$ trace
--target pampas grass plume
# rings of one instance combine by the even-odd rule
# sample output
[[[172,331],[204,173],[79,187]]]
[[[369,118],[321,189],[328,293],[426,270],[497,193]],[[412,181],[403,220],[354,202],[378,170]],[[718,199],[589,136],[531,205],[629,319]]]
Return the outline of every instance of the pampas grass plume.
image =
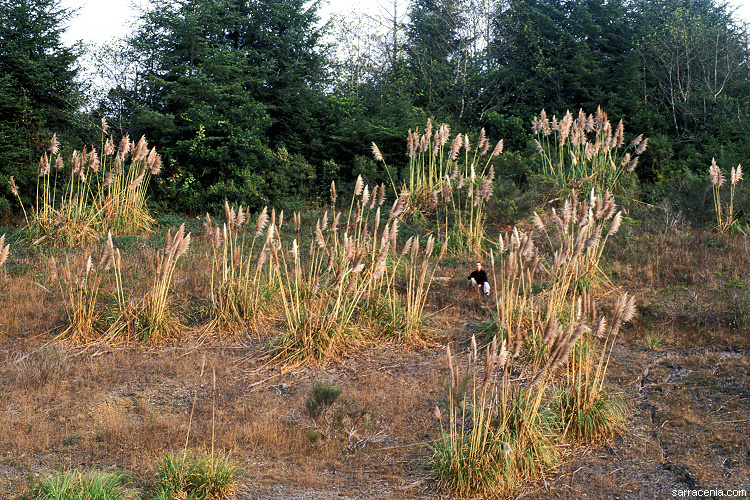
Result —
[[[742,172],[741,165],[736,166],[738,167],[732,169],[731,174],[731,185],[733,186],[737,184],[740,180],[742,180],[743,175]]]

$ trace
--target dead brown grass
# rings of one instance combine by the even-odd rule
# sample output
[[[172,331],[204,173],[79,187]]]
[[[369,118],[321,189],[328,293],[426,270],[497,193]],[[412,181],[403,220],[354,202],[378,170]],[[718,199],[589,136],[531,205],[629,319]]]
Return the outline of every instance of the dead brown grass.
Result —
[[[433,345],[408,348],[388,343],[328,363],[286,371],[267,364],[268,342],[278,324],[270,321],[265,332],[221,338],[202,335],[198,327],[209,319],[210,287],[204,277],[208,269],[205,243],[190,251],[175,270],[172,296],[184,326],[178,341],[148,348],[136,342],[72,344],[54,339],[66,317],[46,264],[48,256],[13,248],[0,302],[0,388],[0,498],[17,498],[27,487],[27,476],[64,467],[123,468],[133,472],[141,486],[149,486],[154,460],[163,452],[183,449],[189,425],[191,447],[211,449],[213,396],[210,378],[200,376],[201,365],[217,370],[215,448],[231,453],[231,461],[242,469],[239,498],[329,498],[339,494],[369,498],[441,498],[425,469],[426,443],[438,436],[439,424],[432,411],[446,397],[444,347],[450,341],[457,352],[466,353],[472,327],[488,315],[481,299],[464,288],[469,265],[440,269],[447,280],[434,282],[427,304]],[[750,472],[746,434],[750,367],[746,352],[750,343],[742,324],[750,249],[744,239],[687,229],[680,233],[624,226],[610,241],[604,259],[616,285],[638,292],[640,311],[636,324],[624,329],[613,352],[607,383],[622,388],[631,407],[631,418],[623,438],[579,449],[542,481],[525,489],[526,498],[589,497],[657,498],[672,487],[694,480],[701,486],[729,487],[747,484]],[[384,440],[353,448],[347,431],[338,431],[323,442],[311,443],[304,435],[300,417],[306,397],[317,380],[331,380],[343,387],[343,396],[367,407],[371,417],[370,435],[382,433]],[[139,240],[123,251],[123,277],[133,298],[148,292],[152,276],[144,270],[158,243]],[[665,343],[651,350],[642,345],[645,333],[665,331]],[[111,284],[103,284],[103,295],[112,294]]]

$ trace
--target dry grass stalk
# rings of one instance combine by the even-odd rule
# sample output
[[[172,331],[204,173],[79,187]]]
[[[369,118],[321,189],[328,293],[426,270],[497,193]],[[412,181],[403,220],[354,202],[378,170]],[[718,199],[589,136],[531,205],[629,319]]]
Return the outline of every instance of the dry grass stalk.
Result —
[[[0,266],[3,266],[5,263],[9,254],[9,244],[5,244],[5,234],[3,234],[3,235],[0,239]]]

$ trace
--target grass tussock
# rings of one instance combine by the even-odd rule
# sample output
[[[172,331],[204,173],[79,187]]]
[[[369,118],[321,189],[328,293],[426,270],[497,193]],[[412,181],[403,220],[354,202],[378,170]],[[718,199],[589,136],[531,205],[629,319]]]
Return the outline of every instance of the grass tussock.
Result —
[[[265,246],[270,267],[279,285],[284,321],[284,332],[277,345],[277,358],[295,362],[307,359],[321,359],[338,356],[345,350],[358,345],[381,342],[397,336],[403,341],[418,341],[423,332],[424,305],[437,265],[444,255],[447,242],[443,244],[442,250],[436,259],[433,253],[435,242],[431,236],[422,250],[417,237],[410,237],[402,247],[398,244],[399,217],[403,212],[408,196],[402,195],[393,204],[387,216],[380,211],[385,199],[384,186],[370,190],[359,177],[345,220],[333,201],[330,217],[327,211],[317,222],[306,256],[295,239],[285,252],[280,240],[278,228],[271,224]]]
[[[84,147],[82,151],[74,151],[67,166],[59,151],[60,146],[54,134],[51,140],[49,150],[40,158],[35,203],[28,212],[21,202],[14,180],[10,178],[11,190],[19,200],[25,218],[27,238],[35,245],[42,243],[57,246],[73,246],[89,244],[97,240],[102,233],[111,232],[116,235],[131,234],[140,235],[149,233],[155,223],[146,206],[146,192],[151,176],[158,175],[161,169],[161,158],[154,148],[149,149],[144,136],[137,143],[125,135],[116,148],[112,136],[107,134],[107,123],[103,118],[101,143],[98,150],[94,147]]]
[[[156,477],[153,498],[157,500],[191,499],[224,500],[232,497],[236,490],[236,481],[239,471],[229,463],[228,458],[199,454],[190,450],[186,450],[176,454],[169,454],[162,456],[156,467]]]
[[[463,376],[448,348],[449,395],[448,422],[433,445],[432,470],[442,488],[460,496],[485,495],[509,495],[524,482],[535,479],[558,459],[560,445],[566,440],[590,441],[619,433],[624,427],[625,407],[604,388],[604,380],[616,336],[622,324],[632,319],[635,309],[634,299],[625,293],[618,299],[611,322],[599,316],[596,302],[592,297],[603,275],[599,265],[604,244],[619,228],[621,216],[609,194],[599,198],[592,193],[589,200],[580,203],[575,190],[565,202],[560,215],[553,208],[548,224],[535,212],[534,223],[537,234],[515,231],[507,237],[501,235],[498,241],[498,260],[492,254],[492,272],[496,285],[494,318],[484,330],[496,334],[485,350],[483,371],[476,367],[480,362],[474,337]],[[497,336],[503,340],[498,351]],[[510,373],[523,374],[511,379]]]
[[[428,120],[425,130],[420,134],[419,129],[408,131],[407,143],[408,165],[408,177],[404,179],[400,187],[401,193],[409,193],[407,212],[413,216],[424,217],[437,222],[438,234],[450,239],[449,253],[453,255],[467,255],[478,258],[482,253],[486,243],[485,230],[486,205],[492,195],[495,170],[492,160],[503,152],[503,141],[498,141],[492,150],[484,129],[479,132],[475,143],[465,134],[460,133],[451,138],[450,126],[443,124],[433,132],[432,121]],[[373,143],[373,153],[376,160],[385,163],[378,147]]]
[[[738,183],[742,180],[743,176],[741,165],[731,169],[729,188],[729,202],[722,202],[721,195],[721,188],[726,182],[726,178],[714,159],[712,159],[712,164],[709,170],[709,177],[711,182],[714,205],[714,209],[716,220],[716,229],[720,234],[724,234],[728,232],[733,228],[738,227],[738,223],[737,216],[734,205],[735,197],[735,191]]]
[[[577,188],[582,189],[594,189],[600,193],[605,191],[620,192],[625,178],[635,170],[640,156],[647,147],[648,139],[641,134],[636,137],[625,148],[625,133],[622,119],[614,129],[605,112],[599,107],[596,113],[588,115],[581,110],[575,119],[569,110],[561,120],[554,116],[550,121],[544,109],[533,121],[532,131],[536,136],[535,142],[537,151],[541,159],[542,175],[553,180],[558,188],[563,189]]]
[[[22,497],[26,500],[120,500],[137,500],[141,498],[130,477],[126,474],[117,472],[111,473],[95,470],[83,471],[74,470],[66,472],[62,472],[47,476],[35,483],[31,493]]]

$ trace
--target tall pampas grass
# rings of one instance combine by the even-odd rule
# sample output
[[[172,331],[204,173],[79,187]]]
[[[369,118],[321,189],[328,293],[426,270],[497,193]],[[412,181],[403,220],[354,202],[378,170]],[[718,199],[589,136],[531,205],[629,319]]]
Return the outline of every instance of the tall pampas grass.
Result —
[[[158,251],[153,271],[154,276],[151,288],[134,314],[136,334],[140,336],[141,341],[151,343],[158,343],[175,337],[179,332],[182,326],[178,318],[172,309],[170,292],[178,259],[186,254],[190,246],[191,240],[191,235],[185,233],[183,223],[173,236],[168,232],[163,250]]]
[[[729,186],[730,194],[728,203],[723,203],[721,199],[721,188],[726,182],[726,178],[716,162],[714,157],[709,170],[709,178],[711,182],[714,202],[714,208],[716,216],[716,228],[719,233],[724,234],[737,225],[737,221],[734,209],[734,200],[736,187],[743,178],[741,164],[731,169]]]
[[[225,213],[226,221],[222,227],[212,227],[208,214],[204,229],[213,236],[212,255],[210,262],[211,280],[211,307],[213,318],[206,327],[206,331],[233,332],[243,332],[248,328],[256,330],[263,324],[265,313],[271,305],[276,289],[273,276],[264,272],[264,257],[268,244],[275,245],[267,238],[262,240],[269,221],[268,207],[264,207],[250,230],[246,229],[250,223],[249,210],[235,209],[225,202]],[[256,246],[259,241],[263,242],[262,248],[257,251]],[[295,215],[295,225],[299,224]]]
[[[35,202],[29,215],[23,206],[29,240],[35,244],[45,243],[60,246],[70,246],[94,242],[102,234],[110,231],[116,234],[144,234],[150,232],[155,222],[148,212],[146,205],[146,194],[149,178],[160,172],[161,158],[153,148],[148,152],[145,137],[141,138],[137,146],[133,146],[126,135],[120,143],[120,151],[116,153],[112,137],[105,134],[107,128],[103,128],[100,148],[85,147],[80,151],[73,151],[70,162],[70,170],[66,172],[62,157],[58,152],[61,145],[54,134],[49,149],[49,157],[46,151],[40,160]],[[12,191],[18,196],[17,188],[11,178]],[[128,164],[126,160],[132,149],[135,153]],[[55,156],[54,169],[50,169],[50,158]]]
[[[640,134],[625,148],[625,133],[622,119],[614,129],[605,112],[599,107],[595,114],[588,115],[581,110],[575,119],[569,110],[559,121],[556,116],[550,121],[544,109],[532,122],[532,131],[535,135],[536,150],[540,157],[542,175],[554,180],[557,186],[564,189],[574,188],[585,189],[595,188],[599,192],[620,192],[623,179],[634,171],[641,154],[645,151],[648,141]]]

